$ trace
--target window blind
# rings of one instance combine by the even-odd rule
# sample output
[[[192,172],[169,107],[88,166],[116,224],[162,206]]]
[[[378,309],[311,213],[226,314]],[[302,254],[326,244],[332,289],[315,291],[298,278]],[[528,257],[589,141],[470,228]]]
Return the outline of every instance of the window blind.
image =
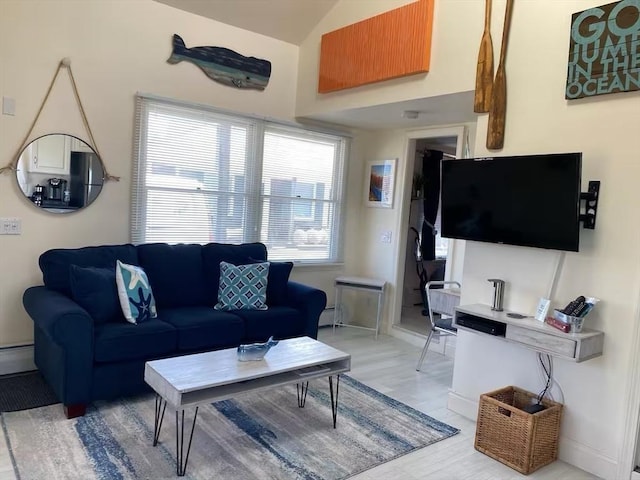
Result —
[[[346,138],[221,112],[201,106],[186,105],[138,96],[136,102],[136,121],[132,195],[131,234],[132,242],[205,243],[209,242],[234,243],[261,241],[267,246],[270,259],[306,262],[336,262],[341,258],[341,217],[343,206],[343,180],[347,142]]]
[[[343,140],[328,136],[274,126],[268,126],[264,133],[262,176],[263,187],[262,204],[262,219],[260,240],[270,246],[270,258],[279,259],[293,258],[310,261],[327,259],[337,256],[337,252],[332,252],[332,247],[337,246],[340,230],[339,218],[341,198],[340,179],[334,176],[343,162]]]

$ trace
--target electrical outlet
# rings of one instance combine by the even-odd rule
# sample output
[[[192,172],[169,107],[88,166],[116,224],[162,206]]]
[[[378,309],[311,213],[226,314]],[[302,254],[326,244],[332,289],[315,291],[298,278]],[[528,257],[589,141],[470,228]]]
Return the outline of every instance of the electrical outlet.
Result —
[[[0,218],[0,235],[21,235],[21,218]]]
[[[391,242],[392,236],[392,232],[390,231],[383,231],[380,235],[380,242],[383,243],[390,244]]]

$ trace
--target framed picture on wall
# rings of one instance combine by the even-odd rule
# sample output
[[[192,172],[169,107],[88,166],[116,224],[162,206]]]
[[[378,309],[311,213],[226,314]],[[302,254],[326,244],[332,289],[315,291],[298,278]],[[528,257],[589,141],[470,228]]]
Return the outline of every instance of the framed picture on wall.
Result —
[[[394,187],[395,179],[395,171],[397,159],[390,159],[388,160],[376,160],[367,162],[365,184],[365,202],[368,207],[392,208],[393,204]]]

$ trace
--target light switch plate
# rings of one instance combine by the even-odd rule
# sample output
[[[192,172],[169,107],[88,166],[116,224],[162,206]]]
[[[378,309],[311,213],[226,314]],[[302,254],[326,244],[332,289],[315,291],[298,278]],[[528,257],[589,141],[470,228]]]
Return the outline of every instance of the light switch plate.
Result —
[[[11,116],[15,115],[15,100],[14,98],[6,97],[2,97],[2,113],[5,115],[11,115]]]
[[[380,235],[380,242],[383,243],[390,244],[391,242],[392,236],[392,232],[390,231],[383,231]]]
[[[21,218],[0,218],[0,235],[21,235]]]

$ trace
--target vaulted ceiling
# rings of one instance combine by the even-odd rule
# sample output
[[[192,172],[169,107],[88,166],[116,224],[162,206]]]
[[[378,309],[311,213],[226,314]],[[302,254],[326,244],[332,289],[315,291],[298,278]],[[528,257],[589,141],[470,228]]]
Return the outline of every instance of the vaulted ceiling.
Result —
[[[155,0],[161,3],[247,30],[255,32],[293,44],[300,45],[311,31],[339,0]]]
[[[237,27],[296,45],[300,45],[314,28],[339,0],[154,0],[160,3]],[[449,124],[455,124],[475,121],[477,115],[473,113],[473,91],[455,94],[342,110],[311,116],[315,120],[356,128],[375,129],[410,128]],[[417,117],[408,117],[403,113],[407,110],[417,112]],[[369,0],[348,0],[365,2]]]

